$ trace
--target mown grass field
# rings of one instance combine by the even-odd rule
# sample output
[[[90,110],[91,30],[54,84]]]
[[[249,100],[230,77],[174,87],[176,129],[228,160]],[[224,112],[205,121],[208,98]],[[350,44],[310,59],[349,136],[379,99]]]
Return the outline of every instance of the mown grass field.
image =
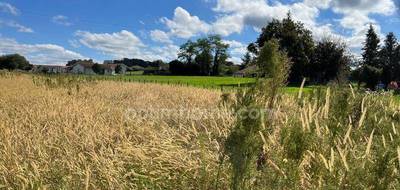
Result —
[[[128,75],[124,76],[105,76],[113,79],[122,80],[126,81],[145,82],[155,83],[170,84],[174,84],[199,87],[207,88],[230,87],[234,87],[245,86],[251,84],[255,82],[255,78],[247,78],[225,77],[199,76],[170,76],[148,75]]]

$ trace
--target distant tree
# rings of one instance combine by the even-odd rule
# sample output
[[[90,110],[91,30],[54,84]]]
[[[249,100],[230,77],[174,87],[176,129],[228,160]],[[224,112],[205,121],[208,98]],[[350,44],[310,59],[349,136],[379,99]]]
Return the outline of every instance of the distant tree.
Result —
[[[13,70],[17,69],[24,70],[29,70],[33,67],[32,66],[26,59],[24,56],[17,54],[9,54],[11,55],[6,55],[0,56],[0,69],[4,69]]]
[[[214,55],[213,60],[212,75],[216,76],[220,74],[220,65],[225,63],[228,57],[229,57],[228,52],[229,45],[223,42],[221,36],[217,35],[212,35],[208,37],[208,38],[211,45],[212,51]]]
[[[350,71],[351,57],[347,52],[347,48],[345,44],[340,42],[336,42],[332,40],[325,38],[317,44],[312,61],[312,66],[310,69],[310,74],[312,82],[325,84],[332,80],[336,80],[336,82],[340,83],[344,82],[343,79],[346,79]]]
[[[200,71],[201,75],[203,75],[207,76],[211,75],[211,68],[213,59],[212,50],[212,46],[208,38],[202,38],[197,40],[197,48],[199,53],[197,54],[195,59],[196,63],[200,65]]]
[[[189,64],[181,62],[182,61],[176,60],[174,60],[169,63],[169,70],[172,75],[182,75],[191,76],[200,75],[199,70],[200,72],[200,68],[198,64],[194,63]]]
[[[242,61],[242,65],[241,63],[242,68],[246,68],[247,67],[251,64],[252,60],[252,58],[250,52],[245,52],[247,53],[243,56]]]
[[[400,65],[398,57],[396,50],[398,46],[397,40],[394,34],[395,33],[390,32],[386,37],[384,44],[382,48],[379,53],[380,65],[382,69],[382,82],[386,85],[388,85],[391,81],[395,80],[399,80],[400,78],[399,73],[400,75]]]
[[[104,74],[104,71],[100,64],[96,63],[92,66],[92,70],[97,74]]]
[[[366,83],[366,87],[370,88],[371,89],[375,89],[375,88],[379,81],[382,73],[381,65],[379,59],[379,45],[380,41],[372,25],[373,24],[371,24],[368,31],[366,35],[366,40],[364,43],[364,47],[362,48],[363,52],[362,55],[363,59],[362,66],[363,68],[362,81]]]
[[[194,58],[198,53],[196,47],[196,43],[195,43],[190,40],[189,41],[183,44],[180,48],[180,50],[178,54],[178,58],[184,62],[188,64],[194,63],[193,62]]]
[[[92,59],[77,59],[75,60],[71,60],[67,62],[66,66],[71,66],[77,63],[82,62],[95,64],[94,63]]]
[[[249,46],[249,48],[253,53],[257,53],[258,49],[264,46],[264,43],[274,38],[277,39],[280,45],[280,51],[286,51],[292,62],[293,63],[289,77],[289,81],[292,83],[300,83],[304,77],[308,77],[310,75],[309,71],[310,63],[314,48],[314,43],[311,31],[305,28],[303,24],[299,22],[295,22],[291,17],[291,13],[288,13],[287,17],[280,21],[275,19],[270,22],[267,26],[263,28],[261,33],[256,42],[256,45]]]
[[[225,64],[225,63],[229,56],[228,51],[229,45],[223,42],[221,37],[218,35],[211,35],[206,38],[200,38],[195,42],[189,41],[182,45],[178,54],[178,58],[182,63],[190,65],[189,67],[193,69],[197,67],[191,65],[194,63],[199,65],[199,71],[200,75],[219,75],[220,69],[221,64]],[[192,72],[187,73],[192,75]]]

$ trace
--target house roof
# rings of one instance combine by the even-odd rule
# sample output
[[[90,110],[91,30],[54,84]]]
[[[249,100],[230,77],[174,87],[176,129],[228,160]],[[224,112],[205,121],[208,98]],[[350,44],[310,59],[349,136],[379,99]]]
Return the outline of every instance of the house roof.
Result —
[[[92,68],[94,64],[93,63],[85,62],[79,62],[75,64],[71,67],[77,66],[75,65],[80,65],[86,68]]]
[[[57,65],[34,65],[33,67],[39,68],[37,67],[55,68],[69,68],[67,66]]]
[[[253,66],[246,67],[246,68],[241,70],[234,73],[235,74],[237,75],[242,74],[244,75],[253,73],[257,71],[258,67],[255,65],[251,65]]]

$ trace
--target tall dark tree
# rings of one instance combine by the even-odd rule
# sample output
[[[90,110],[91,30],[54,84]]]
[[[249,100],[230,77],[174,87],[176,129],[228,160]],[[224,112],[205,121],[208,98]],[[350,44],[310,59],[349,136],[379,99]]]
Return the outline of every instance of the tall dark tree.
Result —
[[[275,19],[262,29],[262,32],[256,42],[258,48],[263,47],[264,43],[274,38],[278,40],[280,45],[280,50],[286,51],[292,62],[293,63],[289,77],[289,81],[292,83],[298,83],[302,81],[304,77],[309,77],[309,73],[308,70],[313,52],[314,47],[314,43],[311,31],[305,28],[303,24],[299,22],[295,22],[291,17],[289,12],[287,17],[281,21]],[[254,47],[252,52],[257,53],[258,50],[254,50]]]
[[[366,35],[366,40],[364,43],[364,47],[362,48],[363,52],[362,54],[364,63],[366,65],[372,66],[377,68],[380,66],[379,61],[379,46],[380,40],[373,27],[372,24],[371,24],[369,29]]]
[[[242,65],[241,63],[242,68],[246,68],[247,67],[251,64],[252,60],[252,58],[250,52],[245,52],[247,53],[243,56],[242,61]]]
[[[206,38],[200,38],[195,42],[189,41],[181,46],[180,51],[177,57],[184,63],[190,65],[188,68],[194,69],[198,67],[192,66],[193,63],[198,64],[199,72],[201,75],[219,75],[220,67],[221,65],[226,63],[226,61],[229,56],[228,51],[229,45],[223,42],[221,37],[217,35],[211,35]],[[193,72],[189,72],[188,75],[192,75]],[[179,65],[176,61],[174,65]]]
[[[390,83],[390,82],[394,80],[398,80],[400,76],[398,76],[400,70],[400,66],[398,62],[397,54],[396,50],[398,45],[397,40],[394,34],[395,33],[390,32],[386,37],[384,44],[382,48],[379,53],[380,61],[380,66],[383,70],[382,78],[382,82],[386,85]]]
[[[184,62],[188,64],[194,63],[193,62],[194,58],[197,53],[198,53],[196,47],[196,43],[190,40],[184,44],[180,47],[180,50],[178,54],[178,58]]]
[[[212,47],[210,42],[209,39],[205,38],[202,38],[197,40],[197,44],[198,52],[199,52],[195,59],[196,63],[200,65],[200,73],[207,76],[211,75],[211,67],[213,59],[212,51]]]
[[[350,56],[347,52],[347,46],[343,43],[334,41],[330,39],[324,39],[318,43],[315,49],[313,59],[313,63],[310,69],[311,73],[311,80],[316,83],[323,84],[328,82],[334,80],[339,83],[343,83],[347,77],[350,71],[350,65],[352,60]]]
[[[213,53],[214,53],[213,62],[212,75],[216,75],[215,76],[219,75],[220,67],[220,65],[224,64],[226,61],[229,55],[228,56],[228,51],[229,45],[224,43],[223,44],[222,38],[218,35],[212,35],[210,36],[209,37],[209,41],[211,45]]]
[[[362,80],[365,82],[367,87],[374,90],[379,81],[382,73],[381,65],[379,59],[379,45],[380,41],[372,25],[373,24],[371,24],[368,31],[366,35],[366,40],[364,43],[364,47],[362,48],[363,52],[362,54],[363,60],[362,66],[363,68]]]
[[[94,72],[97,74],[104,74],[104,70],[101,66],[100,64],[96,63],[92,66],[93,73]]]
[[[17,54],[9,54],[11,55],[6,55],[0,56],[0,70],[3,69],[13,70],[17,69],[24,70],[29,70],[33,67],[32,66],[26,59],[24,56]]]

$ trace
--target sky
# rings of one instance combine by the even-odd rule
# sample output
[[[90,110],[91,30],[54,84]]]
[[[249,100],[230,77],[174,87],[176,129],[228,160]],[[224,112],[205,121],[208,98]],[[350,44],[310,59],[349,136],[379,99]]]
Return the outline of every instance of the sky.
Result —
[[[255,41],[262,27],[266,26],[273,18],[282,19],[290,12],[295,20],[303,22],[305,26],[311,30],[316,41],[326,38],[338,39],[346,43],[352,53],[359,55],[368,25],[372,23],[382,40],[388,32],[393,32],[400,38],[400,15],[397,5],[399,0],[248,0],[99,0],[9,0],[5,1],[0,0],[0,55],[6,54],[17,53],[24,55],[33,64],[65,65],[68,60],[90,58],[100,63],[104,60],[127,58],[138,58],[151,61],[160,59],[164,61],[170,61],[176,58],[180,45],[190,39],[192,40],[212,34],[219,34],[230,47],[231,61],[239,64],[248,44]]]

